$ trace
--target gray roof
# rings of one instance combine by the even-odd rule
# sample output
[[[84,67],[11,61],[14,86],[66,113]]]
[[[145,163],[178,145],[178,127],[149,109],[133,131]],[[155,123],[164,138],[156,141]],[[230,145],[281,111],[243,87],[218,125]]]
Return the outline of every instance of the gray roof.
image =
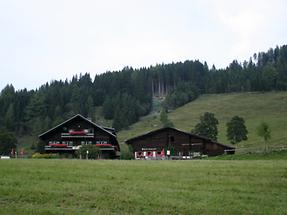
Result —
[[[127,140],[124,141],[128,144],[131,144],[132,141],[143,138],[152,134],[157,133],[164,130],[169,129],[182,133],[187,134],[185,135],[193,136],[198,138],[203,139],[207,141],[212,142],[216,144],[221,145],[228,148],[233,149],[235,149],[235,147],[230,146],[219,143],[211,139],[201,136],[184,131],[174,128],[170,127],[169,127],[163,127],[165,128],[161,128],[151,131],[150,131],[141,135],[131,138]]]

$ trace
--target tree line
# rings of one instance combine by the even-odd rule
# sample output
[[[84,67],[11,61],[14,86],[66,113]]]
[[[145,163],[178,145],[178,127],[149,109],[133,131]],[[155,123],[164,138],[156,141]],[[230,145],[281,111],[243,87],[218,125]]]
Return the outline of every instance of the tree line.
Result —
[[[217,69],[213,66],[209,68],[206,62],[202,63],[197,60],[158,65],[136,69],[129,67],[125,67],[120,71],[108,72],[98,75],[93,78],[88,74],[73,76],[71,80],[60,80],[47,83],[34,90],[15,90],[12,84],[6,86],[0,93],[0,126],[18,135],[36,135],[52,127],[78,113],[94,120],[95,107],[103,106],[103,114],[105,118],[113,120],[113,126],[118,130],[126,128],[151,111],[153,97],[160,97],[165,98],[164,105],[166,109],[174,109],[197,98],[200,94],[254,91],[287,90],[287,45],[255,54],[247,61],[240,63],[236,60],[224,69]]]

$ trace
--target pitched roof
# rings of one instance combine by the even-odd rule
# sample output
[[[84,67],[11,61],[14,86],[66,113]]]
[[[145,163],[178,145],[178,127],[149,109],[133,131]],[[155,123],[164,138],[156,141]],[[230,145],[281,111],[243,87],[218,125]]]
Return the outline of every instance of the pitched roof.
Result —
[[[52,128],[45,132],[37,136],[40,138],[46,134],[49,133],[54,130],[58,128],[72,120],[78,117],[79,117],[84,120],[105,132],[116,138],[116,135],[112,133],[107,129],[105,129],[105,127],[99,125],[86,118],[80,114],[78,114],[65,121]]]
[[[163,127],[165,128],[160,128],[143,134],[129,139],[124,141],[126,142],[124,143],[131,144],[132,141],[140,139],[153,134],[160,132],[164,130],[169,129],[182,133],[183,133],[187,135],[196,137],[200,139],[203,139],[207,141],[212,142],[216,144],[221,145],[228,148],[233,149],[235,149],[235,147],[230,146],[219,143],[211,139],[198,135],[194,134],[184,131],[175,128],[169,127]]]

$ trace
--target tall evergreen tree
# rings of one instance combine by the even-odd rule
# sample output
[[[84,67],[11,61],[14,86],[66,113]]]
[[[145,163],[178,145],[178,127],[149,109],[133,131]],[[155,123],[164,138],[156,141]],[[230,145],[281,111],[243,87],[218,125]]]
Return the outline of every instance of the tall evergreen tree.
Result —
[[[12,149],[16,149],[17,140],[15,136],[10,132],[4,129],[0,129],[0,155],[10,155]]]
[[[92,118],[94,115],[94,104],[93,99],[91,95],[89,95],[87,99],[86,105],[87,115],[88,117],[92,119]]]
[[[174,127],[174,125],[172,121],[168,119],[168,115],[165,109],[163,108],[161,111],[160,116],[160,120],[162,124],[163,127]]]
[[[8,130],[13,131],[15,128],[15,118],[14,105],[15,104],[11,103],[10,104],[5,115],[4,122],[5,122],[5,126]]]

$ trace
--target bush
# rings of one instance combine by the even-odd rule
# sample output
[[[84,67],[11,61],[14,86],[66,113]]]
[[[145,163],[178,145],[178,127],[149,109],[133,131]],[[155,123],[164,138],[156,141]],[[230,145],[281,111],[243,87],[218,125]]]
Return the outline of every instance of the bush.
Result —
[[[43,154],[39,153],[34,153],[32,156],[32,158],[37,159],[55,159],[60,158],[60,155],[58,154],[54,154],[50,153],[52,154],[48,153],[50,154],[46,153],[41,153]]]
[[[87,154],[87,150],[88,152],[88,158],[91,159],[98,159],[99,155],[100,152],[99,147],[96,146],[92,144],[87,144],[89,145],[82,145],[78,151],[77,150],[76,154],[78,158],[82,157],[80,158],[86,158]]]
[[[121,144],[121,154],[120,159],[125,160],[130,160],[134,159],[133,151],[130,145],[125,144]]]

